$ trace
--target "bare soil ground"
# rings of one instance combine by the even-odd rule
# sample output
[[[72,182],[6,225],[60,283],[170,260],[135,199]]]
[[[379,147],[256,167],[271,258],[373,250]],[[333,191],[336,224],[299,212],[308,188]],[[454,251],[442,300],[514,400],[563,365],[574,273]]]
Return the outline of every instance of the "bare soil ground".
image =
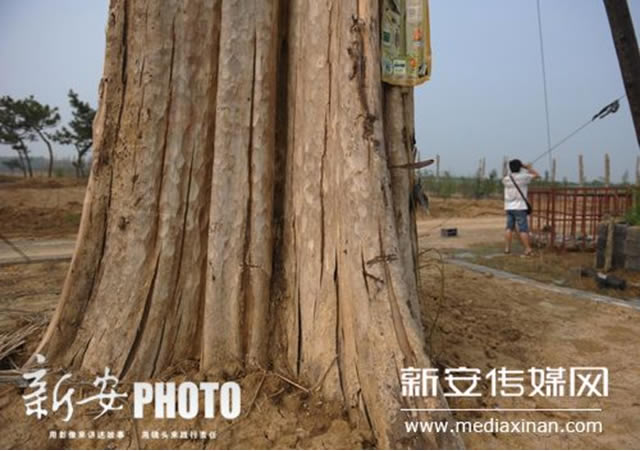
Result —
[[[609,368],[610,394],[604,398],[510,398],[489,396],[488,380],[484,382],[481,398],[450,398],[450,408],[603,408],[602,412],[578,413],[556,412],[514,413],[474,412],[456,413],[455,418],[461,420],[560,421],[602,421],[603,433],[595,434],[466,434],[464,440],[468,448],[511,449],[636,449],[639,445],[639,312],[632,309],[597,303],[554,294],[524,285],[468,271],[454,265],[445,265],[445,297],[441,300],[439,274],[432,266],[421,273],[421,291],[425,305],[424,325],[434,325],[435,312],[440,312],[435,326],[428,329],[430,351],[439,367],[457,367],[480,368],[484,374],[493,368],[505,367],[509,369],[526,370],[530,368],[595,366]]]
[[[444,219],[452,217],[461,218],[475,218],[479,217],[503,215],[503,198],[494,198],[472,199],[457,197],[453,196],[448,198],[429,197],[429,212],[423,215],[420,219]]]
[[[604,409],[599,413],[538,412],[532,413],[456,412],[457,420],[475,420],[602,421],[603,432],[599,434],[464,434],[467,448],[556,448],[639,449],[639,311],[577,299],[473,272],[450,264],[440,265],[437,252],[422,253],[419,291],[425,307],[426,346],[439,368],[463,366],[487,371],[505,366],[511,369],[526,370],[531,367],[599,366],[610,368],[610,394],[604,398],[492,398],[485,381],[480,398],[450,398],[452,408],[517,408],[598,407]],[[49,429],[69,429],[58,414],[48,421],[39,421],[25,416],[21,388],[0,383],[0,447],[59,448],[103,447],[112,448],[151,447],[204,448],[370,448],[373,440],[365,430],[350,425],[340,406],[322,400],[317,393],[301,390],[274,373],[257,372],[228,376],[241,382],[243,389],[243,416],[232,423],[222,420],[198,420],[195,424],[176,421],[169,426],[160,420],[131,420],[131,415],[110,414],[94,422],[89,411],[78,411],[73,420],[73,429],[125,430],[125,440],[105,440],[93,443],[86,440],[47,440]],[[21,364],[33,350],[55,306],[69,262],[0,266],[0,334],[33,326],[35,330],[10,358],[1,363],[6,367]],[[450,199],[442,210],[432,199],[433,213],[418,223],[421,248],[445,253],[463,249],[471,250],[500,240],[503,221],[495,201],[481,201],[471,205],[466,200]],[[143,431],[181,428],[217,431],[216,441],[182,440],[143,441],[140,437]],[[174,380],[200,380],[206,376],[197,372],[192,362],[185,362],[184,367],[168,369],[167,376]],[[73,186],[58,188],[63,210],[81,187]],[[459,237],[454,239],[439,237],[442,220],[459,228]],[[29,210],[26,193],[8,194],[0,188],[0,200],[14,196],[23,198],[22,209]],[[440,267],[445,273],[443,297]]]
[[[29,179],[5,176],[0,176],[0,235],[10,238],[16,237],[27,238],[35,237],[40,238],[66,237],[75,236],[79,225],[86,183],[85,179],[63,178],[47,178],[41,177]]]

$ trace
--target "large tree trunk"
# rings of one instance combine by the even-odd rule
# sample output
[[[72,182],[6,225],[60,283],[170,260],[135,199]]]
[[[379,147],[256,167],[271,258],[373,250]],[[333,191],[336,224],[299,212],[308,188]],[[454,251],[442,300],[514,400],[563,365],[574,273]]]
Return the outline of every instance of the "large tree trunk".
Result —
[[[105,67],[94,131],[94,157],[77,247],[57,311],[39,349],[59,364],[96,371],[106,365],[122,377],[147,378],[183,358],[200,358],[202,369],[213,373],[258,365],[274,367],[311,386],[321,382],[324,396],[343,401],[353,421],[367,419],[381,447],[460,446],[455,434],[407,436],[402,422],[410,417],[402,407],[444,407],[444,400],[414,401],[400,396],[399,371],[403,366],[429,367],[421,326],[416,280],[416,237],[410,194],[413,181],[409,170],[392,168],[412,161],[413,113],[411,89],[383,86],[379,75],[379,3],[375,0],[321,0],[203,1],[111,0]]]

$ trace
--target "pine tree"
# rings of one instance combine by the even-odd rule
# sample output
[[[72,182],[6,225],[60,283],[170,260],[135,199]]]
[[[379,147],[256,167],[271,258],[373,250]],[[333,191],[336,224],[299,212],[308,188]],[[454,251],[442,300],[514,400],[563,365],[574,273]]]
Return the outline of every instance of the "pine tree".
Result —
[[[91,150],[92,144],[92,126],[96,111],[86,102],[81,101],[73,90],[70,90],[68,94],[70,105],[72,109],[72,118],[69,124],[69,128],[63,126],[61,130],[56,132],[53,137],[55,141],[65,145],[73,145],[76,151],[77,155],[73,164],[76,170],[76,177],[84,177],[85,173],[84,169],[85,165],[84,160],[85,155]]]

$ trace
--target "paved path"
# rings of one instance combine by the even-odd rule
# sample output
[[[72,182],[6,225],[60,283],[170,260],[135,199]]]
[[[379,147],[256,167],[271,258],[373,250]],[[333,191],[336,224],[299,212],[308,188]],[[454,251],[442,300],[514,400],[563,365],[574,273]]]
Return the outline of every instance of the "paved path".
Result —
[[[35,240],[27,239],[13,239],[8,243],[0,239],[0,266],[11,264],[30,263],[41,261],[70,260],[74,250],[75,240],[69,239]],[[446,261],[477,272],[490,273],[498,277],[525,284],[556,293],[563,294],[598,302],[602,302],[640,310],[639,300],[627,301],[590,292],[547,284],[515,274],[453,258]],[[474,232],[480,229],[489,233],[497,224],[497,218],[483,218],[484,220],[473,219],[461,221],[459,218],[458,223],[468,230],[471,239],[484,241],[488,237],[475,235]],[[455,240],[433,236],[435,240],[441,244],[445,242],[451,243]],[[427,229],[430,225],[426,220],[423,224],[425,234],[429,233]]]
[[[446,259],[446,263],[451,263],[481,273],[488,273],[497,277],[528,285],[552,292],[592,301],[606,303],[640,310],[640,304],[639,299],[630,300],[628,301],[591,292],[565,287],[560,287],[552,284],[548,284],[515,274],[457,259]]]
[[[0,265],[23,263],[30,263],[40,261],[63,260],[70,259],[74,251],[75,239],[53,239],[49,240],[33,239],[0,239]]]

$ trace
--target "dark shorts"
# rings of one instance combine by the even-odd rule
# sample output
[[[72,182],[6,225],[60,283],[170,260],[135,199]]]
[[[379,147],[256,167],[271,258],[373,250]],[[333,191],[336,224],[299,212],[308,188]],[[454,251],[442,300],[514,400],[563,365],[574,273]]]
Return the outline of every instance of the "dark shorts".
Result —
[[[505,210],[507,219],[506,229],[511,230],[515,230],[515,224],[518,228],[518,231],[524,233],[529,232],[527,210]]]

